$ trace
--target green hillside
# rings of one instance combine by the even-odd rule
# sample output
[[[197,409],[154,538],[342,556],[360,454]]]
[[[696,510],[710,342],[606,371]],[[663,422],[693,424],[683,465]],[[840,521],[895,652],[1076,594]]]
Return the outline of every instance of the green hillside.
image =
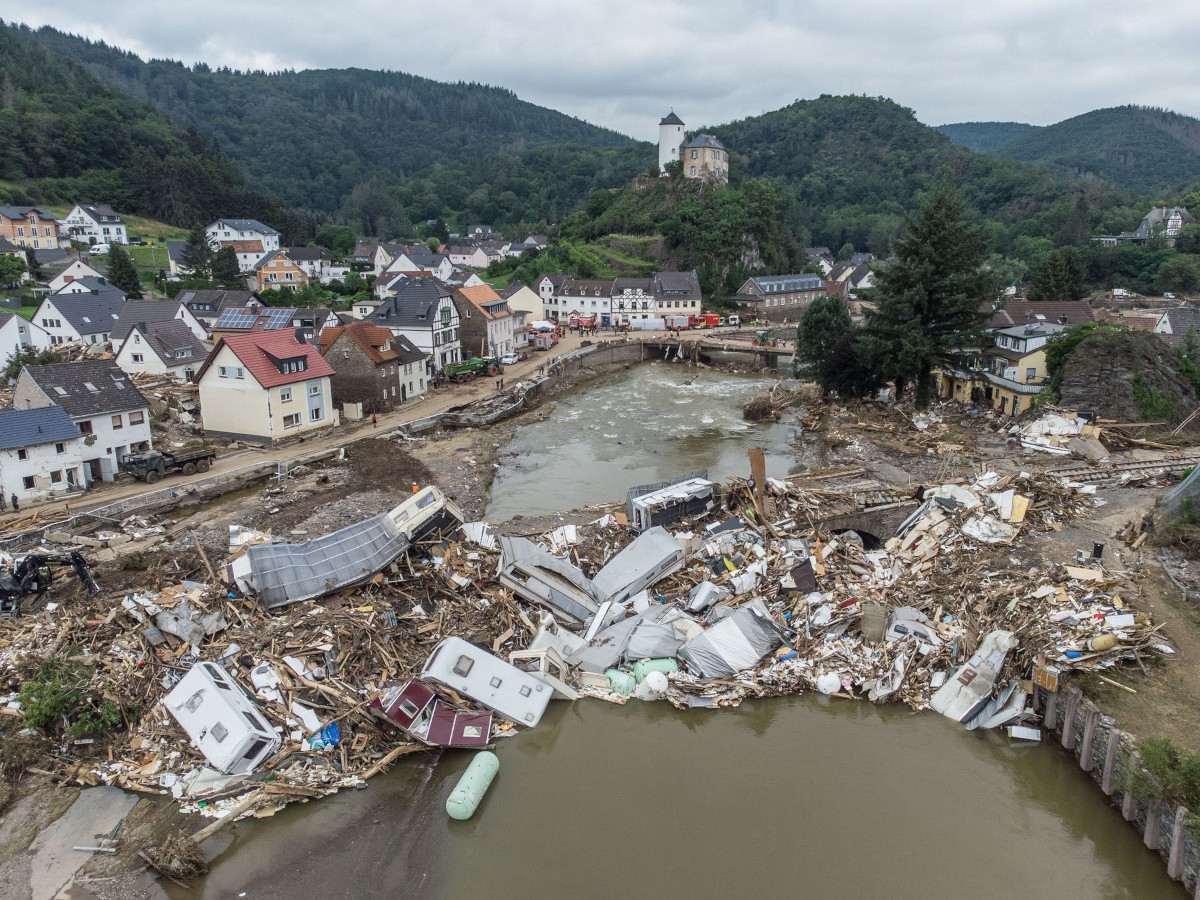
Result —
[[[1019,136],[990,151],[995,155],[1037,164],[1056,174],[1099,177],[1144,194],[1155,195],[1172,192],[1200,176],[1200,120],[1160,109],[1132,105],[1094,111]]]
[[[993,221],[987,233],[1000,253],[1020,234],[1051,238],[1057,243],[1084,240],[1112,209],[1142,205],[1123,191],[1105,183],[1079,184],[1056,179],[1034,167],[971,152],[916,119],[912,111],[884,98],[822,96],[812,100],[801,100],[779,110],[709,129],[730,148],[734,174],[781,179],[786,185],[784,208],[785,225],[798,236],[837,249],[848,243],[858,250],[885,253],[905,214],[915,208],[923,192],[939,180],[955,184],[983,218]]]
[[[126,212],[185,226],[235,210],[288,226],[290,214],[275,200],[247,189],[239,169],[197,131],[182,132],[151,110],[124,97],[91,76],[77,64],[17,38],[11,28],[0,28],[0,189],[0,202],[67,205],[83,200],[107,203]]]
[[[1011,140],[1026,133],[1037,130],[1038,126],[1014,122],[969,122],[963,123],[946,124],[935,126],[936,130],[945,135],[955,144],[977,152],[989,152]]]
[[[521,100],[510,90],[471,83],[443,83],[398,72],[351,69],[267,73],[214,70],[202,64],[189,68],[177,62],[160,60],[143,61],[134,54],[47,28],[34,31],[23,27],[13,30],[18,37],[78,61],[92,74],[125,96],[150,105],[178,126],[198,128],[248,171],[251,184],[297,206],[337,210],[355,185],[377,176],[391,183],[437,164],[465,163],[491,154],[564,144],[617,149],[634,143],[629,137]]]

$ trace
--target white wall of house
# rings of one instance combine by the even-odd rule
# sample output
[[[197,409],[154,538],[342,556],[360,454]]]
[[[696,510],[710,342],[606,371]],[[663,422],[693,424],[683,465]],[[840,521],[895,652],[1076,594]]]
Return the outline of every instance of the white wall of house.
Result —
[[[84,433],[83,459],[85,464],[96,459],[100,478],[105,481],[112,481],[115,474],[119,473],[122,460],[143,445],[152,446],[149,408],[117,413],[106,413],[93,416],[72,416],[72,421],[76,423]],[[96,440],[89,446],[87,441],[89,430]],[[89,485],[95,478],[90,471],[87,478]]]
[[[338,423],[332,404],[331,382],[328,376],[300,381],[280,387],[263,388],[228,346],[223,345],[199,382],[202,421],[206,431],[254,440],[273,441],[287,438]]]
[[[43,300],[33,318],[33,322],[43,329],[48,335],[52,344],[56,345],[75,340],[82,340],[82,336],[66,318],[55,307],[52,298],[48,297]]]
[[[187,382],[198,371],[204,360],[192,357],[164,359],[137,329],[133,329],[121,346],[115,360],[118,366],[129,375],[140,374],[167,375],[180,382]]]
[[[83,441],[77,438],[71,440],[0,451],[0,490],[7,504],[14,492],[21,501],[39,500],[74,489],[81,490],[87,485],[83,464]]]
[[[206,228],[206,235],[214,249],[219,249],[221,244],[233,241],[244,240],[257,240],[263,242],[264,254],[280,248],[278,233],[270,234],[264,233],[254,230],[238,230],[230,227],[227,221],[219,220]]]
[[[0,325],[0,362],[5,360],[23,347],[31,346],[40,351],[51,347],[51,339],[49,334],[39,326],[26,320],[20,316],[14,314],[4,325]]]
[[[101,273],[89,266],[81,260],[75,259],[52,279],[47,283],[51,293],[55,293],[61,290],[68,284],[76,279],[88,277],[103,277]]]
[[[98,222],[85,210],[77,204],[60,223],[60,232],[66,232],[74,240],[92,243],[105,243],[128,244],[127,228],[123,222]]]
[[[427,363],[424,359],[414,362],[403,364],[401,368],[400,378],[407,388],[406,399],[410,401],[427,393]]]
[[[514,317],[511,314],[489,320],[487,330],[490,355],[497,356],[508,355],[514,348]]]

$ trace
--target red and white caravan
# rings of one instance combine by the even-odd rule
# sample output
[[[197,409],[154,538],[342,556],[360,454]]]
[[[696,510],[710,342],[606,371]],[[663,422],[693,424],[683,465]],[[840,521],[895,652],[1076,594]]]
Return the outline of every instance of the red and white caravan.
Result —
[[[490,741],[493,716],[491,711],[469,711],[460,709],[442,698],[435,687],[419,680],[410,679],[387,686],[370,704],[371,711],[393,723],[418,740],[431,746],[448,747],[475,747],[487,745]]]

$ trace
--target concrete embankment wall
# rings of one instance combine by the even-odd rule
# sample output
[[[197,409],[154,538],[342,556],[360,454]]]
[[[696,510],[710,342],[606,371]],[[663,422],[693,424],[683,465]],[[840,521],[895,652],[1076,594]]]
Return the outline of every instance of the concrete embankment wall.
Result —
[[[1196,900],[1200,900],[1200,851],[1183,826],[1189,810],[1169,802],[1150,798],[1140,798],[1122,790],[1129,771],[1142,768],[1136,749],[1134,739],[1119,730],[1111,717],[1106,716],[1075,687],[1064,693],[1050,694],[1045,714],[1044,730],[1046,739],[1057,739],[1061,746],[1074,754],[1082,768],[1121,811],[1122,816],[1140,833],[1146,847],[1159,853],[1166,864],[1169,876],[1183,884]]]

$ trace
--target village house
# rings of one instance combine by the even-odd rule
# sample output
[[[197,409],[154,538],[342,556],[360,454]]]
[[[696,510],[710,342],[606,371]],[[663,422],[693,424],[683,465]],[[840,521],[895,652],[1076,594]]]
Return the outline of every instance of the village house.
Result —
[[[534,287],[540,299],[542,318],[546,320],[557,320],[559,308],[558,297],[564,284],[571,278],[564,273],[555,273],[541,276],[536,282]]]
[[[129,243],[126,223],[110,206],[77,204],[61,222],[60,231],[72,240],[88,244],[118,244],[125,245]]]
[[[1154,333],[1170,347],[1175,348],[1185,341],[1189,332],[1194,329],[1200,341],[1200,308],[1188,306],[1182,306],[1165,309],[1154,327]]]
[[[486,268],[489,263],[489,257],[485,249],[477,245],[459,245],[448,247],[447,252],[450,263],[455,266],[464,266],[477,269]]]
[[[354,301],[351,312],[355,319],[365,319],[375,312],[384,301],[377,298],[367,298]]]
[[[334,372],[315,346],[290,328],[232,335],[220,338],[194,379],[199,386],[203,426],[207,435],[224,439],[268,443],[302,435],[338,423],[332,403],[331,377]]]
[[[332,279],[332,258],[329,252],[322,247],[314,246],[288,248],[286,252],[288,259],[306,275],[309,281],[325,282]]]
[[[280,237],[279,232],[254,219],[220,219],[206,227],[206,235],[214,252],[228,246],[233,248],[237,256],[240,272],[250,272],[264,255],[280,249]]]
[[[257,305],[244,307],[225,307],[212,327],[211,336],[214,341],[220,338],[240,334],[288,329],[295,327],[292,323],[297,311],[295,308],[272,307]]]
[[[141,374],[164,375],[181,382],[188,382],[193,378],[207,357],[208,351],[182,320],[170,319],[165,321],[137,322],[132,326],[122,341],[116,356],[117,366],[130,375]]]
[[[565,323],[574,315],[596,315],[598,324],[611,319],[613,309],[612,304],[613,280],[600,280],[567,278],[560,284],[557,295],[557,307],[554,311],[553,319]],[[653,298],[648,280],[642,289],[647,298],[647,311],[652,308]],[[646,318],[652,313],[648,312]]]
[[[13,406],[20,409],[35,408],[57,405],[64,410],[83,435],[82,459],[85,486],[99,480],[112,481],[120,471],[123,459],[132,453],[152,448],[149,404],[113,360],[86,360],[78,362],[24,367],[18,377],[13,396]]]
[[[184,261],[185,251],[188,241],[167,241],[168,274],[173,278],[179,278],[192,274],[191,270]]]
[[[472,242],[479,242],[489,240],[496,236],[491,227],[483,224],[469,225],[463,235],[463,237]]]
[[[15,494],[21,502],[47,499],[59,494],[84,488],[85,482],[82,459],[83,444],[80,430],[60,406],[48,406],[39,408],[0,408],[0,493],[7,501]]]
[[[448,256],[432,252],[426,245],[405,246],[384,270],[383,274],[411,274],[421,272],[426,272],[443,281],[451,277],[454,270],[454,264]]]
[[[268,253],[254,266],[257,290],[281,289],[295,292],[306,286],[309,280],[309,275],[284,252],[276,250]]]
[[[1096,320],[1095,312],[1085,300],[1072,301],[1009,301],[1003,304],[991,304],[992,312],[988,327],[993,330],[1015,326],[1042,323],[1047,324],[1070,325],[1082,324]]]
[[[0,363],[24,348],[32,348],[39,351],[49,349],[52,343],[49,333],[39,326],[14,313],[0,312]]]
[[[683,168],[683,175],[688,178],[724,183],[729,180],[729,155],[723,144],[711,134],[703,133],[695,135],[691,139],[686,138],[684,122],[673,111],[660,121],[659,158],[659,168],[664,171],[670,162],[680,162]]]
[[[426,393],[427,357],[406,338],[393,335],[390,329],[363,322],[355,322],[347,326],[336,326],[325,329],[318,343],[319,350],[334,371],[331,381],[334,402],[341,404],[361,404],[361,415],[386,411]]]
[[[48,333],[54,346],[73,341],[93,345],[102,345],[109,341],[125,303],[125,294],[102,279],[84,278],[68,283],[60,292],[46,296],[41,302],[32,320]]]
[[[993,344],[980,353],[966,353],[965,367],[942,370],[938,383],[938,396],[966,403],[982,405],[1012,416],[1028,411],[1047,382],[1045,346],[1049,338],[1067,329],[1067,325],[1038,322],[1033,324],[994,329],[991,333]]]
[[[652,278],[655,300],[655,317],[660,318],[670,315],[700,315],[702,299],[697,270],[687,272],[657,272]]]
[[[798,321],[812,301],[827,294],[825,284],[820,276],[812,274],[789,274],[785,275],[752,277],[742,284],[734,298],[741,315],[770,322]]]
[[[431,357],[434,370],[440,372],[445,365],[462,361],[462,350],[459,331],[460,325],[459,315],[450,291],[432,279],[410,279],[398,286],[397,293],[384,301],[366,321],[389,329],[397,336],[404,336],[418,349]]]
[[[198,341],[207,339],[207,330],[191,311],[181,302],[166,300],[127,300],[123,306],[110,338],[114,351],[118,351],[134,324],[177,320],[183,323]]]
[[[88,278],[103,279],[104,275],[80,259],[75,259],[46,284],[52,294],[59,291],[68,284],[78,279]]]
[[[806,247],[806,256],[809,266],[817,270],[817,274],[824,278],[830,274],[834,264],[834,255],[830,248],[822,246]]]
[[[489,284],[474,287],[457,289],[453,294],[454,303],[458,311],[460,324],[460,341],[467,356],[491,356],[502,357],[512,352],[514,348],[513,317],[507,301],[498,294]]]
[[[176,299],[186,307],[207,332],[211,332],[221,313],[230,308],[261,308],[263,304],[257,293],[247,290],[199,290],[187,289],[180,292]]]
[[[38,249],[58,248],[59,238],[58,219],[43,208],[34,206],[0,206],[0,236],[16,246]]]
[[[632,320],[657,317],[655,287],[653,278],[617,278],[611,285],[607,308],[602,311],[598,323],[606,327],[614,322],[625,324]],[[587,309],[584,313],[591,313],[592,309]],[[568,310],[567,317],[572,314]]]
[[[522,349],[529,345],[529,324],[535,316],[542,319],[541,306],[541,297],[521,281],[515,279],[497,293],[508,302],[513,316],[513,338],[515,349]]]

